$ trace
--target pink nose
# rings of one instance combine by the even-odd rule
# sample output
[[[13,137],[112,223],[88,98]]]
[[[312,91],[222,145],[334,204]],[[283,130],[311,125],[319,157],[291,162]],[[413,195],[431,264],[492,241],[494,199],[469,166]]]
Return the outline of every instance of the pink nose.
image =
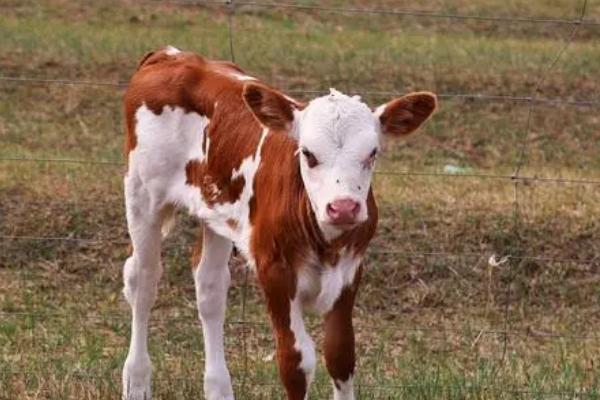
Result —
[[[360,210],[360,204],[352,199],[345,198],[343,199],[338,199],[328,204],[326,209],[327,213],[331,220],[332,224],[338,224],[342,225],[355,223],[358,214]]]

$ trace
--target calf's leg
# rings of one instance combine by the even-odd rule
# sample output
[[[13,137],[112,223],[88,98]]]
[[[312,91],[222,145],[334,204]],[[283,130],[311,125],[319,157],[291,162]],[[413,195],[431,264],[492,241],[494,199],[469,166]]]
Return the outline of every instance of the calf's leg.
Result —
[[[316,358],[313,341],[305,330],[302,314],[302,309],[299,299],[294,298],[295,290],[295,281],[290,270],[285,267],[273,266],[267,269],[259,268],[259,276],[264,291],[271,320],[276,340],[276,353],[280,377],[284,386],[288,400],[306,400],[310,384],[313,378],[316,365]]]
[[[132,254],[126,261],[123,269],[124,289],[124,295],[131,307],[132,313],[131,335],[129,351],[124,365],[122,377],[123,392],[123,398],[127,400],[151,400],[151,364],[147,348],[148,324],[151,309],[155,301],[158,283],[162,272],[160,256],[161,248],[161,228],[163,217],[161,210],[154,210],[149,192],[134,172],[125,177],[125,194],[128,228],[133,248]]]
[[[203,234],[201,255],[200,262],[194,270],[194,277],[196,292],[198,313],[202,324],[205,352],[204,390],[206,400],[233,400],[233,393],[230,376],[225,360],[223,338],[223,327],[225,318],[227,293],[230,282],[230,275],[228,264],[232,249],[232,242],[205,227]]]
[[[355,341],[352,320],[352,312],[360,278],[362,269],[361,267],[355,277],[354,283],[350,286],[345,287],[336,301],[332,309],[325,315],[324,324],[325,331],[324,342],[324,355],[327,369],[332,379],[333,387],[333,396],[334,400],[354,400],[353,378],[355,366]]]

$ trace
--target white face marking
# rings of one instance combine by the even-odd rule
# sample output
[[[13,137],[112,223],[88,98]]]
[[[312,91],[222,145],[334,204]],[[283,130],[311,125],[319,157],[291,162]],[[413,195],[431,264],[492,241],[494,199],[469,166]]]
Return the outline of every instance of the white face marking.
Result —
[[[172,56],[176,55],[180,53],[181,53],[181,51],[173,46],[170,45],[166,47],[165,51],[167,55]]]
[[[332,89],[331,94],[313,100],[303,111],[296,113],[296,123],[295,132],[298,137],[299,153],[302,177],[314,212],[321,228],[329,239],[341,233],[343,228],[335,224],[327,210],[329,204],[337,200],[348,199],[357,203],[359,208],[354,223],[364,222],[368,218],[366,201],[372,179],[372,163],[366,163],[379,148],[379,123],[369,108],[356,97],[349,97]]]

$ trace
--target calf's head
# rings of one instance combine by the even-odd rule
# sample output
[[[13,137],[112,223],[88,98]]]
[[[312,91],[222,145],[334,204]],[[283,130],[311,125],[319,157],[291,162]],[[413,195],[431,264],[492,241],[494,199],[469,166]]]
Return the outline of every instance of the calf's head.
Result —
[[[267,128],[286,132],[297,140],[299,162],[302,179],[320,228],[327,236],[332,237],[367,220],[368,214],[366,202],[370,187],[375,161],[380,152],[380,136],[403,137],[413,132],[426,121],[436,108],[436,96],[428,92],[416,92],[392,100],[372,110],[356,96],[350,97],[332,89],[329,95],[317,98],[306,104],[301,104],[270,88],[254,83],[248,83],[244,90],[244,100],[259,122]]]

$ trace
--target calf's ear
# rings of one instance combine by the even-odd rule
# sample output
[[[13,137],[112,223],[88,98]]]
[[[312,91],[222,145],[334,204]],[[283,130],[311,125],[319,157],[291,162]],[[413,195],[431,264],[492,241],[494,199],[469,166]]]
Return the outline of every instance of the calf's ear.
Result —
[[[258,121],[264,126],[270,129],[277,130],[284,130],[290,132],[293,130],[294,116],[294,111],[303,108],[302,104],[297,102],[277,91],[260,84],[254,83],[248,83],[244,86],[243,93],[243,98],[246,104]]]
[[[437,99],[436,95],[430,92],[415,92],[400,97],[378,107],[373,113],[379,119],[382,134],[397,137],[407,136],[417,130],[433,113],[437,107]]]

